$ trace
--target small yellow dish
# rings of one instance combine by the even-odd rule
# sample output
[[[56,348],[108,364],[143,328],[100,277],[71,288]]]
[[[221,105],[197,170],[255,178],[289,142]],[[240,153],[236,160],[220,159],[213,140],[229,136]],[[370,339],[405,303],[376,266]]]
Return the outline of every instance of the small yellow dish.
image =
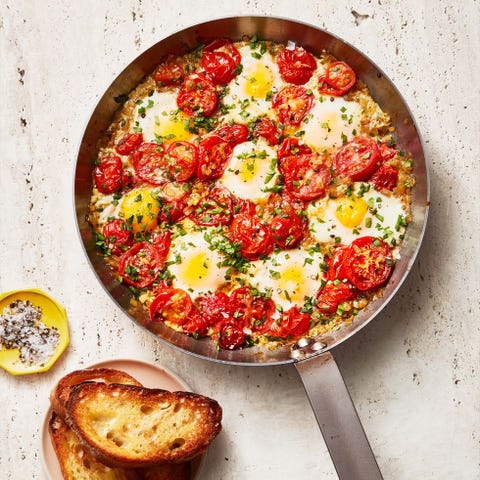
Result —
[[[11,349],[6,349],[0,346],[0,367],[4,369],[12,375],[23,375],[48,371],[64,351],[69,343],[69,332],[67,315],[65,308],[44,292],[38,289],[26,289],[7,292],[0,294],[0,314],[13,302],[19,300],[24,302],[28,301],[37,307],[41,307],[42,313],[41,322],[48,327],[57,327],[59,334],[59,341],[53,353],[47,362],[42,366],[34,364],[30,365],[21,361],[19,350],[15,348]]]

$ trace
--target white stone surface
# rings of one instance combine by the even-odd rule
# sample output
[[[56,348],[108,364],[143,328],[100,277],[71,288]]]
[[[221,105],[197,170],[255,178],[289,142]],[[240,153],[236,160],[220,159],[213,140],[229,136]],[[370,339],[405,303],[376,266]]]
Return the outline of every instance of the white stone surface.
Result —
[[[480,478],[480,318],[479,261],[480,147],[480,5],[478,1],[379,0],[269,1],[200,0],[86,1],[0,0],[0,148],[0,291],[26,287],[44,288],[67,307],[72,333],[70,349],[49,373],[17,379],[0,370],[0,479],[42,479],[39,432],[53,382],[65,372],[103,359],[132,356],[167,366],[190,383],[195,390],[218,399],[224,408],[224,429],[209,454],[202,479],[333,479],[337,477],[294,367],[241,368],[224,366],[198,360],[167,347],[133,325],[103,292],[87,264],[75,230],[72,201],[72,181],[77,145],[91,110],[104,89],[139,52],[176,30],[208,19],[239,14],[263,14],[296,18],[335,32],[367,54],[389,74],[410,105],[422,131],[431,163],[432,207],[425,242],[409,278],[379,319],[334,351],[386,480],[471,480]]]

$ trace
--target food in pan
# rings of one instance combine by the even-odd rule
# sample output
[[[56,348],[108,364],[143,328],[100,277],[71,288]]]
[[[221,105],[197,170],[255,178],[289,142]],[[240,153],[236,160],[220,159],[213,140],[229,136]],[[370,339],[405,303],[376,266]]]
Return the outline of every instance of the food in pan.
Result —
[[[49,432],[60,466],[63,477],[67,480],[89,480],[109,478],[123,478],[131,480],[151,479],[188,480],[191,474],[190,460],[205,450],[220,431],[222,411],[217,402],[204,396],[187,392],[169,392],[165,390],[143,388],[139,382],[126,373],[112,369],[102,368],[75,371],[61,379],[51,394],[52,415],[49,422]]]
[[[254,37],[233,43],[222,38],[181,57],[167,57],[135,90],[117,100],[124,102],[101,141],[94,171],[89,218],[96,233],[98,245],[117,277],[131,288],[133,302],[141,302],[149,311],[148,327],[154,330],[160,322],[189,335],[213,337],[219,348],[230,349],[289,341],[302,335],[318,335],[349,322],[382,290],[399,256],[399,247],[410,219],[410,194],[414,181],[411,172],[412,157],[396,148],[390,116],[381,110],[350,66],[323,51],[318,58],[299,45],[265,42]]]

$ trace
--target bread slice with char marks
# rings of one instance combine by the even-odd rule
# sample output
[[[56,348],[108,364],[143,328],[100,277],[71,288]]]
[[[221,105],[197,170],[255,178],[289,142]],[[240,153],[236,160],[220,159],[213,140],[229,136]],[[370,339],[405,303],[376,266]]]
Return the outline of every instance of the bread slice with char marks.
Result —
[[[50,402],[53,409],[64,421],[67,417],[66,407],[70,394],[71,388],[76,385],[87,381],[92,382],[92,381],[101,382],[108,384],[113,383],[134,385],[142,387],[142,384],[128,374],[119,370],[108,368],[90,368],[88,369],[77,370],[66,375],[59,380],[57,384],[51,392],[50,397]]]
[[[149,389],[130,385],[95,383],[83,383],[72,387],[66,407],[68,422],[81,441],[97,459],[106,465],[113,467],[133,468],[154,466],[160,463],[186,462],[204,451],[221,430],[222,409],[216,401],[204,396],[188,392],[173,392],[157,389]]]

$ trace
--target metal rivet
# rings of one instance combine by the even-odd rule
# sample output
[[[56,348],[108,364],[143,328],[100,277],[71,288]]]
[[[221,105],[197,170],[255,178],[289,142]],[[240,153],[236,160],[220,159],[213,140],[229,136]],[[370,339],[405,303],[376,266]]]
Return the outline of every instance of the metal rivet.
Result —
[[[309,338],[303,337],[297,343],[298,348],[304,348],[308,346],[313,343],[313,339]]]
[[[313,344],[311,348],[314,351],[318,351],[324,349],[327,345],[324,343],[318,341]]]
[[[304,352],[300,350],[292,350],[291,353],[291,357],[297,359],[304,356]]]

